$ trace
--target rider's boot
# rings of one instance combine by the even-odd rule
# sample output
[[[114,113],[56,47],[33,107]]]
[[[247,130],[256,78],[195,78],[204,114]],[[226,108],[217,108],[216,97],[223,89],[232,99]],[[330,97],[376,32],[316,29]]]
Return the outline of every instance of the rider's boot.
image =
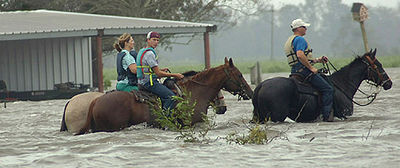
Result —
[[[332,108],[329,112],[329,114],[327,114],[323,113],[323,121],[326,122],[333,122],[334,120],[334,113]]]

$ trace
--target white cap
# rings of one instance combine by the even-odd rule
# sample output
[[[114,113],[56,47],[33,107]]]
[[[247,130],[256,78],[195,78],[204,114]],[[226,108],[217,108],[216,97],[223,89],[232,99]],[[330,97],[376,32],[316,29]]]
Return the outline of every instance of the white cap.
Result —
[[[305,23],[302,19],[295,19],[295,21],[294,19],[290,25],[292,29],[293,29],[303,26],[307,27],[311,25],[309,23]]]

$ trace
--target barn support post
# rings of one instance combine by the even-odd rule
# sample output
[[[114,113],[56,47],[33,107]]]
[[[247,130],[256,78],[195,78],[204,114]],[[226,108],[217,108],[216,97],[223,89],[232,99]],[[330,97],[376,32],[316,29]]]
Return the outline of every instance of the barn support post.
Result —
[[[103,51],[102,44],[102,38],[104,34],[104,29],[99,29],[98,32],[98,34],[96,38],[97,48],[97,65],[98,71],[97,69],[98,83],[98,91],[100,92],[104,92],[103,77],[103,71],[102,54],[102,49]]]
[[[211,67],[210,62],[210,49],[209,36],[209,32],[212,29],[216,30],[216,26],[207,28],[208,30],[203,34],[204,46],[205,64],[205,69],[209,69]],[[216,114],[223,114],[226,112],[227,108],[224,98],[224,96],[222,92],[220,90],[217,96],[214,100],[214,101],[216,108]]]
[[[204,36],[203,38],[204,42],[204,46],[205,62],[205,69],[209,69],[211,67],[210,64],[210,53],[209,38],[209,34],[207,30],[205,33],[204,31]]]

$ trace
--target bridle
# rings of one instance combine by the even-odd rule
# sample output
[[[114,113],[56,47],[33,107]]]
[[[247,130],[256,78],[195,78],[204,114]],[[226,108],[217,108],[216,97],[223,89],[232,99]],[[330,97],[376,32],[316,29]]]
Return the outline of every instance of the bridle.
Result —
[[[367,55],[365,56],[366,60],[362,59],[362,62],[366,64],[368,68],[368,74],[367,83],[380,89],[376,90],[378,91],[372,93],[368,95],[368,94],[362,91],[358,88],[357,89],[359,92],[365,95],[367,99],[370,99],[368,103],[362,104],[355,101],[348,95],[346,93],[342,88],[333,81],[332,82],[336,87],[337,88],[342,91],[344,95],[354,103],[360,106],[366,106],[372,103],[376,98],[377,94],[381,91],[380,86],[383,86],[386,82],[390,81],[390,78],[386,79],[388,80],[383,81],[383,75],[387,73],[385,72],[381,73],[378,68],[376,64],[375,65],[376,58],[375,58],[372,60],[370,56]],[[378,85],[375,78],[373,77],[371,72],[373,72],[377,73],[378,77],[382,82],[379,86],[379,83]],[[328,63],[336,70],[337,72],[337,70],[329,60]],[[329,74],[330,73],[328,65],[324,63],[324,67],[326,66],[328,70]],[[372,79],[372,81],[369,80]]]
[[[225,67],[224,66],[224,71],[227,77],[227,79],[222,83],[230,82],[234,84],[235,85],[241,89],[238,91],[230,91],[225,88],[222,89],[228,92],[229,92],[234,95],[238,94],[238,100],[241,100],[243,98],[248,98],[248,99],[250,98],[246,95],[245,90],[245,85],[243,83],[239,82],[236,80],[232,79],[231,74],[230,76],[230,71]]]
[[[377,83],[377,81],[371,75],[372,73],[370,72],[375,72],[378,76],[378,77],[382,82],[380,86],[384,86],[383,85],[387,82],[390,81],[390,78],[386,79],[388,80],[383,80],[383,75],[387,73],[385,72],[381,73],[378,68],[376,64],[375,65],[376,58],[375,58],[372,60],[368,55],[364,57],[366,58],[368,62],[367,63],[364,59],[363,61],[368,67],[368,79],[373,79],[373,83],[367,82],[370,84],[375,86],[379,86]]]
[[[224,67],[224,71],[227,78],[221,83],[226,84],[226,82],[230,82],[234,84],[235,85],[240,88],[240,91],[232,91],[225,89],[227,88],[221,88],[224,90],[234,95],[238,95],[238,100],[241,100],[243,98],[250,98],[246,95],[245,90],[245,85],[233,79],[232,78],[229,72],[228,68]],[[194,80],[191,77],[190,81],[192,81],[192,82],[205,87],[210,87],[208,84]],[[219,89],[218,87],[217,89]]]

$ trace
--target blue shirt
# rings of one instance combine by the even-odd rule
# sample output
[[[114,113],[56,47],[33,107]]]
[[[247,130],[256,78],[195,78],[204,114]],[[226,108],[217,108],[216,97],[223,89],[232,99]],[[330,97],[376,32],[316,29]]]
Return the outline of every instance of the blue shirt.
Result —
[[[292,42],[294,49],[295,53],[296,52],[300,50],[304,52],[307,48],[308,46],[306,40],[305,41],[304,37],[300,36],[296,36],[293,40]]]

